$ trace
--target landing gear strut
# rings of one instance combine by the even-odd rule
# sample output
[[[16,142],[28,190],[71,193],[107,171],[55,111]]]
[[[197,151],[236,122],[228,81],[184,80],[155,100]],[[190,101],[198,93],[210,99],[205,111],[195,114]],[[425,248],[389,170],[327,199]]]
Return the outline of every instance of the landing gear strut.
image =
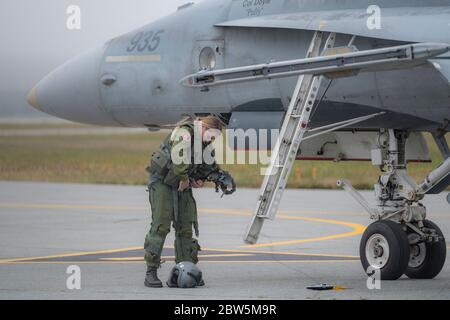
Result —
[[[368,227],[362,238],[360,246],[360,256],[364,270],[370,275],[373,268],[380,270],[382,280],[396,280],[404,274],[411,278],[418,279],[431,279],[437,276],[443,268],[446,257],[446,244],[444,236],[437,225],[426,219],[426,208],[421,202],[426,194],[434,190],[442,190],[446,188],[450,174],[450,157],[441,166],[429,174],[425,180],[419,185],[407,174],[406,146],[407,132],[391,130],[381,130],[379,136],[379,149],[372,151],[372,158],[373,164],[379,166],[382,172],[375,187],[376,205],[372,206],[356,191],[348,181],[342,180],[337,183],[342,187],[366,209],[374,223]]]

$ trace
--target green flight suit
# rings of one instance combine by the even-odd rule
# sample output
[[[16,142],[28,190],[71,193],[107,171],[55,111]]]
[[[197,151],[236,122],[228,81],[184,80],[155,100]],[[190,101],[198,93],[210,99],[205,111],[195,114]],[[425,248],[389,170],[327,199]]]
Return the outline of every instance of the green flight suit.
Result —
[[[217,164],[209,165],[206,164],[194,165],[194,150],[189,164],[172,164],[168,173],[164,176],[156,174],[151,174],[149,185],[149,195],[152,213],[152,221],[151,228],[146,237],[144,246],[145,250],[145,259],[149,267],[159,267],[161,263],[161,255],[167,234],[170,232],[170,225],[172,224],[176,232],[175,243],[175,249],[176,263],[187,261],[198,263],[198,253],[201,249],[197,241],[193,236],[193,227],[198,238],[197,206],[191,188],[188,189],[183,192],[178,192],[178,188],[179,182],[187,179],[192,178],[191,173],[201,171],[218,169]],[[194,136],[194,128],[192,124],[188,124],[175,129],[171,136],[173,138],[167,140],[167,145],[170,150],[182,141],[190,140],[193,150]],[[180,136],[173,141],[174,134],[181,129],[185,130]],[[202,143],[203,151],[209,144]],[[188,131],[189,136],[185,135]]]

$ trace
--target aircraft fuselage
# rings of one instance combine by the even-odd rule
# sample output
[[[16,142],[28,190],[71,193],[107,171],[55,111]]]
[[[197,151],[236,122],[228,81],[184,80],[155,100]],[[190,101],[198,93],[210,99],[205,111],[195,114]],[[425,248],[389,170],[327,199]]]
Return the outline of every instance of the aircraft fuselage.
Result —
[[[257,112],[282,112],[286,109],[298,77],[250,82],[212,87],[205,90],[180,86],[179,80],[206,67],[218,69],[276,61],[304,58],[314,31],[277,28],[216,27],[219,23],[248,17],[306,10],[332,10],[337,1],[304,1],[248,0],[239,1],[213,0],[184,8],[174,14],[112,40],[102,46],[72,60],[53,72],[38,84],[29,97],[31,103],[44,112],[72,121],[110,126],[125,126],[134,127],[166,125],[177,122],[182,116],[209,113],[255,112],[255,121],[259,121]],[[415,130],[433,130],[443,125],[450,116],[450,84],[432,65],[428,64],[414,69],[365,73],[357,76],[333,81],[324,95],[324,99],[313,121],[313,125],[323,124],[379,111],[389,111],[387,115],[360,125],[364,128],[388,127]],[[407,43],[409,41],[387,40],[358,36],[353,44],[360,50],[364,50]],[[345,1],[344,7],[359,8],[365,12],[365,1]],[[352,39],[350,35],[338,34],[336,46],[344,46]],[[405,1],[390,1],[388,6],[405,5]],[[418,5],[426,5],[427,1],[411,1]],[[442,41],[449,37],[447,33],[442,35]],[[440,1],[441,6],[448,1]]]

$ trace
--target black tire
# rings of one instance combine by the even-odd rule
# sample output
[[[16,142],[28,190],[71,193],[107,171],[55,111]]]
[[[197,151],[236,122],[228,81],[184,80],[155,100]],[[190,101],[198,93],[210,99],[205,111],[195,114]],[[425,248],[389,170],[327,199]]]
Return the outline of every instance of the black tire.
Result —
[[[436,230],[436,233],[443,239],[438,242],[426,243],[425,242],[424,246],[426,250],[425,257],[423,263],[417,267],[413,267],[409,265],[405,273],[409,278],[414,279],[432,279],[436,277],[442,270],[445,264],[447,251],[446,242],[443,234],[439,227],[434,223],[428,220],[424,220],[424,226],[427,228]],[[413,252],[414,246],[411,246],[411,252]],[[417,246],[416,250],[420,250],[420,246]]]
[[[363,235],[360,246],[360,259],[365,272],[369,275],[371,275],[368,269],[371,266],[380,269],[381,273],[381,280],[396,280],[403,275],[408,266],[410,255],[410,248],[408,238],[406,233],[403,229],[401,225],[392,221],[384,220],[373,223],[373,224],[368,227]],[[389,253],[386,258],[387,260],[382,267],[373,265],[375,263],[370,263],[366,254],[366,247],[371,247],[369,241],[372,242],[373,237],[377,238],[380,234],[388,244]]]

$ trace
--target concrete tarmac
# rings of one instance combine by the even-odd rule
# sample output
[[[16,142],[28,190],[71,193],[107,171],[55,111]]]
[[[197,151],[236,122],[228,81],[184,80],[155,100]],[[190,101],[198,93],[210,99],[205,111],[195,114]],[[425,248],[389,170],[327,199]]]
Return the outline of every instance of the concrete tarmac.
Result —
[[[205,275],[206,287],[196,289],[148,289],[143,286],[145,268],[142,246],[151,221],[146,187],[0,182],[0,299],[268,299],[450,299],[450,265],[449,260],[441,273],[435,280],[413,280],[403,277],[397,281],[382,281],[380,290],[368,290],[366,276],[362,269],[358,255],[361,234],[370,222],[367,214],[345,192],[317,190],[286,190],[277,220],[265,224],[258,246],[246,246],[242,239],[256,202],[258,190],[239,190],[235,195],[222,198],[211,189],[195,190],[199,210],[201,255],[200,267]],[[428,196],[425,202],[431,219],[437,223],[450,240],[450,206],[443,195]],[[173,265],[173,232],[167,240],[163,255],[166,262],[160,271],[161,278],[165,281]],[[79,266],[81,273],[81,290],[68,290],[68,266]],[[339,286],[342,290],[317,292],[308,290],[308,286],[322,283]],[[373,199],[372,192],[363,192],[369,200]]]

